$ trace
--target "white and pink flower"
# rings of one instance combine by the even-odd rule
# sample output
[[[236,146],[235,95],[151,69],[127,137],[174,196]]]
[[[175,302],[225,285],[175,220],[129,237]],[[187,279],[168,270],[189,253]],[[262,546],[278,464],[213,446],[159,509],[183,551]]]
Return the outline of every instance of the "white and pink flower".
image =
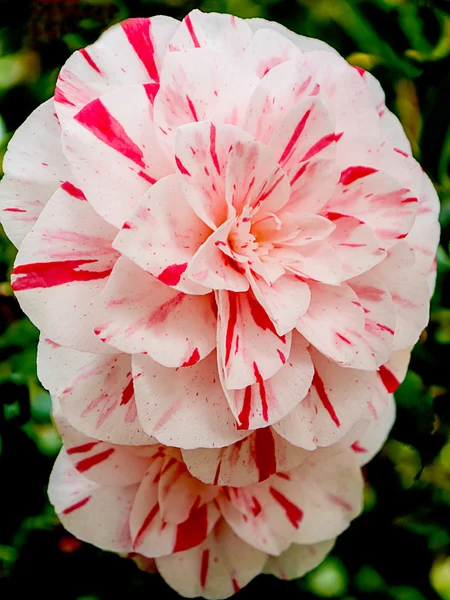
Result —
[[[217,481],[205,483],[193,476],[179,449],[162,446],[152,439],[150,445],[138,447],[119,446],[89,438],[70,427],[60,415],[56,417],[65,445],[55,464],[49,487],[50,498],[64,526],[78,538],[114,552],[136,554],[155,561],[157,570],[175,590],[187,597],[225,598],[236,592],[263,571],[284,579],[299,577],[316,566],[332,548],[335,539],[361,510],[363,484],[360,468],[380,446],[392,424],[393,402],[384,417],[373,423],[351,447],[343,445],[304,454],[297,466],[282,468],[261,483],[243,482],[239,474],[246,471],[247,453],[240,445],[229,465],[226,485]]]
[[[360,465],[368,461],[379,448],[394,420],[393,392],[406,375],[410,349],[427,323],[439,234],[437,194],[415,159],[399,122],[386,107],[380,85],[370,74],[351,66],[325,43],[294,34],[275,23],[193,11],[181,23],[166,17],[131,19],[110,28],[95,44],[75,53],[61,70],[53,98],[38,108],[12,138],[4,162],[5,176],[0,185],[2,224],[19,250],[11,281],[22,308],[41,331],[38,359],[39,378],[53,396],[65,445],[52,476],[49,495],[64,525],[78,537],[104,548],[154,560],[165,580],[184,595],[224,599],[264,570],[284,578],[298,577],[319,563],[361,507]]]

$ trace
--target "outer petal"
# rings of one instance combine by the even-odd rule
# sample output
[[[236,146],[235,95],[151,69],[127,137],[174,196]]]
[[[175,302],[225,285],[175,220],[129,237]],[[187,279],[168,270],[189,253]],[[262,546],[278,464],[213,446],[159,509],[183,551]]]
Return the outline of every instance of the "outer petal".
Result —
[[[64,124],[88,103],[106,93],[118,88],[140,83],[159,82],[159,73],[168,42],[179,26],[179,22],[167,16],[157,16],[150,18],[128,19],[110,28],[94,44],[74,53],[63,67],[59,75],[55,96],[55,104],[60,120]]]
[[[197,296],[184,294],[162,283],[123,256],[116,263],[101,298],[100,313],[103,320],[95,330],[101,339],[124,352],[149,354],[154,360],[167,367],[188,366],[204,358],[216,347],[216,328],[215,301],[213,295]],[[130,288],[130,281],[135,283]]]
[[[185,279],[184,273],[190,260],[198,248],[207,238],[211,231],[195,214],[184,199],[180,186],[179,179],[175,174],[161,180],[144,195],[136,206],[132,216],[128,220],[114,241],[114,247],[143,269],[149,272],[162,282],[186,293],[208,293],[208,289]]]
[[[204,48],[220,52],[225,52],[239,57],[251,41],[252,33],[246,21],[232,15],[215,13],[204,13],[198,10],[193,10],[184,18],[170,42],[169,51],[186,50],[197,48]]]
[[[275,67],[287,61],[296,61],[300,62],[303,58],[302,53],[295,43],[294,43],[287,37],[269,28],[262,28],[255,32],[245,54],[244,60],[246,65],[262,79]]]
[[[53,108],[53,103],[51,98],[35,110],[17,131],[9,143],[3,162],[4,176],[0,184],[0,207],[1,221],[6,233],[17,247],[33,226],[46,203],[57,189],[69,176],[69,170],[60,150],[60,138],[61,130]]]
[[[259,79],[226,52],[215,52],[208,49],[199,49],[167,53],[161,79],[161,86],[155,101],[155,124],[161,145],[167,150],[168,156],[172,156],[175,131],[181,126],[192,122],[206,120],[241,126],[249,99]]]
[[[370,349],[367,345],[364,336],[365,315],[357,296],[348,285],[343,284],[339,287],[334,287],[322,284],[310,282],[311,296],[311,301],[308,311],[298,320],[297,329],[302,335],[322,353],[339,364],[351,367],[368,370],[376,368],[376,362]]]
[[[149,463],[148,457],[139,456],[130,451],[130,447],[117,445],[99,441],[87,436],[70,426],[59,410],[54,408],[53,416],[57,423],[58,431],[63,439],[65,451],[76,470],[89,480],[104,486],[121,487],[139,483],[147,471]],[[152,446],[148,446],[148,450],[154,449]],[[155,453],[159,446],[154,446]],[[52,404],[55,408],[55,399]]]
[[[70,424],[84,434],[93,438],[119,444],[136,445],[146,445],[154,443],[149,436],[144,433],[137,417],[133,383],[131,376],[131,364],[130,357],[126,355],[101,355],[75,351],[57,346],[53,342],[43,339],[39,345],[38,360],[38,373],[42,384],[61,402],[61,411]]]
[[[186,550],[196,546],[203,542],[213,528],[219,517],[219,512],[213,503],[205,504],[198,507],[194,504],[191,509],[186,520],[179,523],[169,523],[163,519],[158,491],[158,483],[165,466],[170,463],[163,463],[161,459],[156,459],[152,464],[140,485],[132,509],[130,519],[130,526],[134,551],[150,558],[162,556]],[[178,495],[178,502],[183,503],[186,499],[183,495]],[[186,500],[190,501],[190,496]]]
[[[211,447],[225,446],[245,437],[248,433],[237,430],[234,418],[229,408],[220,383],[216,363],[216,356],[213,352],[201,362],[192,366],[179,369],[175,371],[161,366],[147,357],[141,356],[133,356],[133,369],[139,417],[146,431],[163,443],[184,448]]]
[[[127,553],[132,550],[129,526],[128,522],[132,503],[138,486],[116,487],[101,486],[87,479],[75,469],[64,450],[62,450],[54,466],[51,476],[48,490],[50,501],[53,505],[57,514],[65,528],[78,538],[86,542],[94,544],[103,549],[116,552]]]
[[[246,438],[227,447],[219,449],[196,449],[183,451],[183,459],[190,472],[195,477],[206,483],[223,486],[242,487],[265,480],[276,472],[286,472],[298,466],[308,458],[310,453],[292,445],[280,436],[270,427],[257,429]]]
[[[200,219],[213,229],[221,225],[231,214],[231,200],[227,198],[225,189],[226,183],[227,163],[230,159],[230,150],[237,144],[247,142],[251,139],[250,135],[238,127],[205,121],[200,123],[194,123],[181,127],[177,134],[175,146],[176,162],[182,181],[182,188],[189,204]]]
[[[327,240],[333,246],[334,250],[342,265],[343,272],[346,279],[360,275],[364,273],[383,260],[387,255],[385,250],[381,247],[380,241],[373,232],[372,229],[354,217],[349,217],[342,215],[332,215],[333,221],[336,227]]]
[[[390,292],[394,303],[396,315],[396,323],[394,341],[394,349],[397,350],[409,348],[416,343],[422,331],[427,325],[429,317],[429,291],[428,284],[417,273],[413,268],[414,255],[411,249],[405,241],[395,246],[385,260],[373,270],[373,275],[383,280]]]
[[[293,444],[312,451],[321,446],[329,446],[341,440],[368,409],[375,393],[377,382],[377,377],[375,373],[343,368],[328,360],[315,350],[309,349],[314,363],[315,372],[309,395],[301,402],[283,419],[273,426],[276,432]]]
[[[334,49],[326,43],[314,38],[312,38],[298,34],[287,28],[277,22],[267,20],[259,18],[246,19],[246,23],[251,27],[252,31],[256,32],[261,29],[270,29],[286,37],[292,42],[304,53],[306,53],[318,50],[324,51],[328,51],[332,53],[337,53]]]
[[[230,390],[225,389],[230,407],[238,423],[238,427],[244,430],[265,427],[278,421],[292,411],[307,394],[313,377],[313,366],[304,340],[297,336],[292,345],[289,358],[285,359],[282,368],[266,381],[259,377],[256,383],[249,385],[244,389]]]
[[[324,51],[310,52],[304,56],[304,65],[313,73],[322,93],[326,98],[336,122],[336,131],[344,131],[344,136],[354,133],[358,136],[367,131],[372,135],[377,135],[379,131],[379,116],[370,93],[357,70],[351,67],[346,60],[337,54]]]
[[[228,389],[241,389],[254,383],[260,384],[278,371],[286,361],[289,355],[291,338],[289,334],[282,336],[278,335],[272,322],[251,292],[238,294],[224,291],[220,291],[215,293],[218,306],[218,349],[219,367],[224,385]]]
[[[77,193],[68,181],[54,195],[43,211],[39,220],[21,245],[12,275],[12,286],[23,309],[35,324],[57,343],[85,351],[108,352],[108,348],[94,335],[96,312],[95,299],[103,288],[118,255],[111,245],[116,231],[98,217],[86,201]]]
[[[384,248],[389,248],[398,243],[399,239],[404,239],[412,227],[416,216],[418,202],[409,189],[405,187],[397,180],[370,167],[355,165],[342,172],[340,183],[324,210],[340,213],[355,217],[370,226],[380,239]]]
[[[289,547],[291,543],[314,544],[334,537],[348,527],[349,523],[361,510],[362,490],[363,484],[360,472],[353,452],[349,450],[334,456],[320,456],[321,452],[315,452],[312,458],[287,474],[275,475],[265,482],[241,488],[234,488],[218,500],[224,517],[230,526],[241,539],[261,550],[273,555],[278,555]]]
[[[372,460],[373,457],[379,452],[387,437],[394,423],[396,412],[395,402],[393,396],[389,394],[388,399],[388,406],[378,419],[370,421],[369,425],[364,434],[357,439],[351,446],[351,448],[355,454],[360,465],[363,466]]]
[[[157,559],[157,568],[161,575],[172,588],[185,597],[191,598],[199,596],[212,600],[218,600],[227,598],[237,592],[262,571],[263,566],[267,555],[248,545],[235,535],[222,519],[203,543],[195,548]]]
[[[94,209],[108,222],[117,227],[121,227],[140,198],[157,180],[173,171],[156,141],[152,116],[154,86],[149,84],[122,88],[92,101],[76,114],[65,127],[63,137],[63,149],[69,161],[73,173]]]
[[[302,577],[321,563],[334,545],[335,539],[312,545],[305,545],[293,544],[278,556],[269,556],[265,568],[265,573],[270,573],[281,579],[286,580],[294,579]]]
[[[335,151],[335,143],[339,138],[335,133],[335,126],[325,105],[320,95],[301,100],[279,123],[275,129],[268,146],[271,151],[285,171],[289,172],[294,168],[298,169],[300,162],[307,161],[314,157],[321,158],[333,158]]]
[[[277,65],[277,56],[269,54],[269,56],[252,56],[258,75],[271,65],[270,69],[261,80],[250,99],[244,123],[245,129],[251,132],[255,138],[266,144],[268,143],[281,118],[285,116],[300,100],[312,94],[314,90],[315,83],[311,74],[301,63],[290,60]],[[279,38],[278,34],[269,32],[272,40],[278,42]],[[261,37],[268,31],[263,29],[258,35],[259,45],[261,44]],[[299,52],[287,39],[286,44],[294,47],[295,52]],[[284,54],[289,54],[289,50],[286,46]],[[267,39],[263,39],[263,43],[267,44]]]

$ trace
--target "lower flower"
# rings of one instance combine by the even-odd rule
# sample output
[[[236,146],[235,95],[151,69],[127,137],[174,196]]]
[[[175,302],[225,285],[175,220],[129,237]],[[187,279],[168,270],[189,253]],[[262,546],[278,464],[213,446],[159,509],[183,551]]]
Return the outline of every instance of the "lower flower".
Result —
[[[227,598],[263,571],[284,579],[298,578],[319,564],[332,547],[335,539],[360,512],[363,482],[360,467],[372,457],[384,440],[393,422],[394,405],[391,396],[389,406],[380,419],[360,424],[342,443],[312,452],[304,451],[298,465],[288,470],[280,470],[263,481],[239,486],[239,473],[245,470],[248,456],[243,445],[236,444],[233,455],[236,473],[236,486],[202,482],[191,474],[178,448],[164,446],[149,438],[150,444],[143,446],[122,446],[89,438],[71,427],[56,408],[56,420],[64,441],[64,447],[57,460],[51,477],[49,491],[50,499],[63,525],[78,538],[107,550],[132,555],[141,567],[148,571],[156,568],[170,586],[185,597]],[[215,453],[204,449],[203,463],[207,463],[207,452]]]

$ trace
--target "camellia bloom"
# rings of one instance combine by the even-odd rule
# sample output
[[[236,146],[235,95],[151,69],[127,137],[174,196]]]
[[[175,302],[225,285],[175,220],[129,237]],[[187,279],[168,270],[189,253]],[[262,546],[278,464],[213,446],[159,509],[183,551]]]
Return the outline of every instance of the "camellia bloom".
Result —
[[[40,359],[55,373],[49,389],[60,398],[68,421],[88,435],[116,443],[139,444],[148,436],[181,448],[224,447],[246,437],[250,431],[269,426],[293,443],[309,450],[341,440],[369,406],[376,417],[382,409],[373,405],[380,376],[390,392],[396,379],[387,365],[394,353],[412,347],[428,320],[429,286],[439,231],[436,192],[414,159],[400,124],[386,108],[381,88],[372,76],[351,66],[326,44],[294,34],[271,22],[193,11],[181,23],[166,17],[128,20],[108,30],[95,44],[74,54],[60,72],[54,98],[37,109],[13,137],[4,161],[5,176],[1,184],[2,218],[7,234],[20,247],[11,282],[23,309],[49,341]]]
[[[195,478],[184,463],[179,450],[155,443],[141,447],[119,446],[89,438],[73,429],[59,416],[57,420],[65,445],[54,466],[49,489],[50,498],[64,526],[79,538],[115,552],[131,553],[156,560],[156,567],[167,582],[181,594],[190,597],[225,598],[236,592],[262,571],[287,579],[299,577],[317,565],[332,548],[335,536],[342,532],[361,509],[362,483],[360,468],[379,448],[392,423],[393,401],[380,420],[372,422],[361,438],[349,448],[342,445],[306,453],[301,464],[286,471],[279,471],[261,483],[241,483],[239,473],[245,466],[245,452],[235,458],[235,475],[230,471],[228,485],[206,484]]]

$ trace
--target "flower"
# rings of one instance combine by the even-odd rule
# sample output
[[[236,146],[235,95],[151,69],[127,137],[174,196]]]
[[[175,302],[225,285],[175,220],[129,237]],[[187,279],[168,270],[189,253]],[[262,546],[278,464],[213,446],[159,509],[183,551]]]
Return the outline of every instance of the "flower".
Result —
[[[49,490],[50,498],[64,526],[78,538],[108,550],[135,555],[145,568],[153,558],[157,568],[168,584],[187,597],[224,598],[236,592],[263,570],[284,579],[299,577],[317,565],[331,549],[335,538],[361,510],[362,482],[360,467],[381,445],[392,422],[394,405],[392,401],[381,419],[372,423],[359,440],[351,445],[306,453],[298,466],[277,472],[262,483],[242,483],[239,474],[245,468],[246,452],[237,450],[228,485],[205,484],[192,475],[179,450],[155,443],[140,447],[120,446],[88,438],[68,425],[56,406],[56,419],[65,444],[57,460],[51,477]]]
[[[11,283],[23,309],[43,333],[39,367],[53,395],[59,396],[69,422],[88,435],[122,444],[142,444],[151,435],[161,442],[186,449],[227,446],[268,425],[294,443],[309,450],[341,440],[370,405],[374,414],[380,376],[393,392],[392,356],[412,347],[426,323],[439,232],[437,196],[429,180],[412,157],[410,146],[397,119],[387,110],[379,83],[368,73],[354,68],[324,43],[297,35],[271,22],[192,11],[181,23],[166,17],[130,19],[109,29],[96,43],[75,53],[61,70],[53,99],[39,107],[13,137],[4,161],[5,176],[0,187],[3,226],[19,249]]]

